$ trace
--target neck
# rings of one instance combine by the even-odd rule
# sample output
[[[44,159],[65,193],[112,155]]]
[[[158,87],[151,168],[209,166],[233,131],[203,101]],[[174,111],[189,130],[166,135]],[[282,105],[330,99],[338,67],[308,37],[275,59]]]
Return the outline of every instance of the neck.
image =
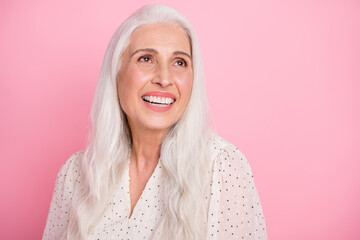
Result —
[[[142,129],[140,130],[136,128],[132,128],[131,132],[132,136],[132,142],[131,159],[139,170],[153,167],[157,164],[160,157],[160,152],[162,141],[168,131],[162,130],[146,130]]]

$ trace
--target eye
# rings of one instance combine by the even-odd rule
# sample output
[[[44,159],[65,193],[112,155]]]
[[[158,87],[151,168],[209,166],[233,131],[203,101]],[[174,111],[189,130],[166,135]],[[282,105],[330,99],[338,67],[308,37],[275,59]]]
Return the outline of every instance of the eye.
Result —
[[[151,62],[152,60],[151,56],[147,55],[145,56],[143,56],[139,57],[137,61],[140,62]]]
[[[178,59],[175,63],[175,65],[182,67],[186,67],[187,66],[187,62],[183,59]]]

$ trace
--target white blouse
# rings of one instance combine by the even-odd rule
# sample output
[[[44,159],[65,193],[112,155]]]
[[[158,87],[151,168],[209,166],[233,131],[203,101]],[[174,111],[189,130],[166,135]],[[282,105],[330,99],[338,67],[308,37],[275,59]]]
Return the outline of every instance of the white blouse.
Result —
[[[215,240],[244,239],[253,240],[258,239],[267,240],[264,216],[257,191],[255,186],[251,169],[245,157],[234,145],[215,135],[212,140],[211,146],[212,176],[209,195],[206,199],[208,206],[207,240]],[[129,189],[129,174],[124,174],[117,190],[114,194],[112,200],[107,207],[103,217],[94,229],[89,239],[93,240],[114,239],[127,239],[132,240],[151,239],[152,233],[156,227],[162,214],[164,203],[161,193],[161,187],[162,165],[160,160],[134,208],[132,215],[129,219],[131,209]],[[62,233],[66,228],[68,221],[72,198],[76,186],[80,178],[80,152],[72,155],[59,171],[56,181],[53,195],[44,233],[43,240],[50,240],[59,239]],[[125,172],[129,173],[129,160]]]

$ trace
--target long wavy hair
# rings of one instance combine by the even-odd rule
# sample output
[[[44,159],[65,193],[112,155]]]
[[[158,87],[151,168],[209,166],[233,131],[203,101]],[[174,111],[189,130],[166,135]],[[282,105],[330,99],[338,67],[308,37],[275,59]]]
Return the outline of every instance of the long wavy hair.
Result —
[[[135,29],[143,25],[161,23],[175,23],[181,26],[190,39],[193,67],[193,86],[191,96],[187,107],[183,115],[177,123],[173,125],[162,142],[159,159],[162,163],[164,175],[162,187],[165,201],[164,213],[152,236],[152,239],[205,239],[206,235],[207,210],[204,199],[205,186],[210,184],[205,182],[209,167],[209,160],[207,143],[210,132],[207,102],[203,73],[202,60],[198,40],[192,26],[183,16],[173,9],[167,6],[154,4],[145,6],[137,11],[121,24],[114,34],[106,52],[102,66],[90,114],[90,127],[88,143],[81,160],[81,190],[73,197],[73,205],[67,229],[63,235],[63,239],[86,239],[104,212],[106,204],[110,199],[118,182],[124,172],[126,163],[130,156],[132,140],[126,116],[119,103],[117,89],[117,75],[121,66],[121,57],[128,45],[130,36]]]

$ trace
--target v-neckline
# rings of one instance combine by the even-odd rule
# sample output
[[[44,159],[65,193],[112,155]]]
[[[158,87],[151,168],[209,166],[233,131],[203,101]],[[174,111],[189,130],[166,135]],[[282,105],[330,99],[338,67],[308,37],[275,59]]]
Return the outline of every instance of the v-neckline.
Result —
[[[129,221],[134,218],[133,217],[139,207],[139,203],[141,207],[141,202],[143,201],[143,197],[146,193],[149,186],[153,181],[152,179],[155,177],[155,174],[158,170],[160,163],[160,158],[153,172],[145,185],[145,186],[138,200],[134,206],[134,208],[132,212],[131,211],[131,205],[130,186],[130,158],[129,158],[127,163],[126,176],[126,181],[125,181],[127,188],[127,196],[128,202],[127,200],[128,206],[128,211],[127,220]]]

